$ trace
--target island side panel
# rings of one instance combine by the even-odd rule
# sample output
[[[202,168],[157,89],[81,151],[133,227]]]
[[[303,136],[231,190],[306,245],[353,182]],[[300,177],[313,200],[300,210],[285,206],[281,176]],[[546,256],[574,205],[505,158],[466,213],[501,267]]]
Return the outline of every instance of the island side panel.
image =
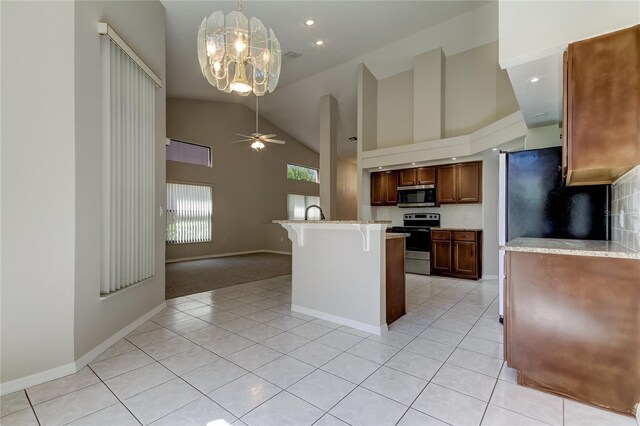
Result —
[[[406,314],[405,251],[406,238],[386,239],[386,287],[386,318],[387,326],[402,316]]]
[[[369,251],[365,251],[363,245],[363,236],[355,227],[351,229],[335,229],[329,224],[319,226],[304,226],[301,246],[294,240],[292,246],[292,310],[325,319],[375,334],[386,332],[385,253],[385,225],[366,225],[365,232],[369,242]]]
[[[628,414],[635,414],[640,397],[640,282],[640,260],[535,253],[507,252],[506,328],[505,341],[508,366],[518,370],[518,383],[552,392]]]

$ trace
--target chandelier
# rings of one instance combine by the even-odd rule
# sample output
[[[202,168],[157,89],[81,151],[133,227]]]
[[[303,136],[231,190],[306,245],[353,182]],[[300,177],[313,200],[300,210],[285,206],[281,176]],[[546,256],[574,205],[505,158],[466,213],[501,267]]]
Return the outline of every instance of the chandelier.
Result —
[[[243,96],[247,96],[252,92],[257,96],[261,96],[269,92],[273,92],[277,85],[281,67],[281,51],[279,42],[274,33],[271,29],[267,30],[260,20],[254,17],[249,20],[242,12],[242,1],[238,0],[238,9],[225,16],[222,11],[215,11],[208,17],[204,18],[198,30],[197,41],[197,52],[202,73],[209,83],[221,91],[229,93],[234,91]]]

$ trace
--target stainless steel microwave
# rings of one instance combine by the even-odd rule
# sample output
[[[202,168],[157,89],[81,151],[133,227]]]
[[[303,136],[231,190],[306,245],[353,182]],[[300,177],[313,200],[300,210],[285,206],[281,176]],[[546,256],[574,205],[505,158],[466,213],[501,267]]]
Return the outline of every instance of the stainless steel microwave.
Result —
[[[398,202],[397,206],[402,208],[415,207],[429,207],[436,206],[436,190],[435,185],[417,185],[415,186],[404,186],[398,187]]]

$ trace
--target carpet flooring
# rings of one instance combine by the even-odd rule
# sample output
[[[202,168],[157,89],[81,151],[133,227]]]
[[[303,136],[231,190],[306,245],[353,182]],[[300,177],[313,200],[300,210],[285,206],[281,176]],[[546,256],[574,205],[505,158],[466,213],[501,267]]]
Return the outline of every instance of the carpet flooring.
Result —
[[[166,264],[166,291],[165,298],[169,299],[254,281],[291,274],[291,256],[271,253],[257,253],[251,254],[190,261]]]

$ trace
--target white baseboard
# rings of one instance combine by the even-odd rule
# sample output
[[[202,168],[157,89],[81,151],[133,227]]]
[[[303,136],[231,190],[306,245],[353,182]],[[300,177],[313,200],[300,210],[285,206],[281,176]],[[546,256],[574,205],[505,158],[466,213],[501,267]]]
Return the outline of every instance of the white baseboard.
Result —
[[[113,335],[105,341],[75,361],[76,372],[83,368],[94,359],[127,335],[157,314],[166,307],[166,300],[156,307]]]
[[[56,379],[75,373],[81,369],[103,352],[132,331],[154,316],[159,312],[166,307],[166,301],[162,303],[136,320],[84,355],[77,360],[58,367],[47,370],[0,384],[0,396],[2,396]]]
[[[52,380],[72,374],[76,372],[75,362],[71,362],[64,365],[47,370],[24,377],[23,377],[6,382],[0,384],[0,396],[2,396],[33,386]]]
[[[187,261],[208,259],[233,256],[250,254],[263,253],[270,253],[287,255],[291,255],[291,252],[280,251],[270,250],[253,250],[249,251],[236,252],[217,254],[205,255],[201,256],[170,259],[165,260],[165,263],[174,263]]]
[[[376,335],[382,335],[388,332],[387,324],[385,324],[378,326],[368,324],[358,321],[322,312],[292,304],[291,307],[291,311],[316,317],[328,321],[339,324]]]

